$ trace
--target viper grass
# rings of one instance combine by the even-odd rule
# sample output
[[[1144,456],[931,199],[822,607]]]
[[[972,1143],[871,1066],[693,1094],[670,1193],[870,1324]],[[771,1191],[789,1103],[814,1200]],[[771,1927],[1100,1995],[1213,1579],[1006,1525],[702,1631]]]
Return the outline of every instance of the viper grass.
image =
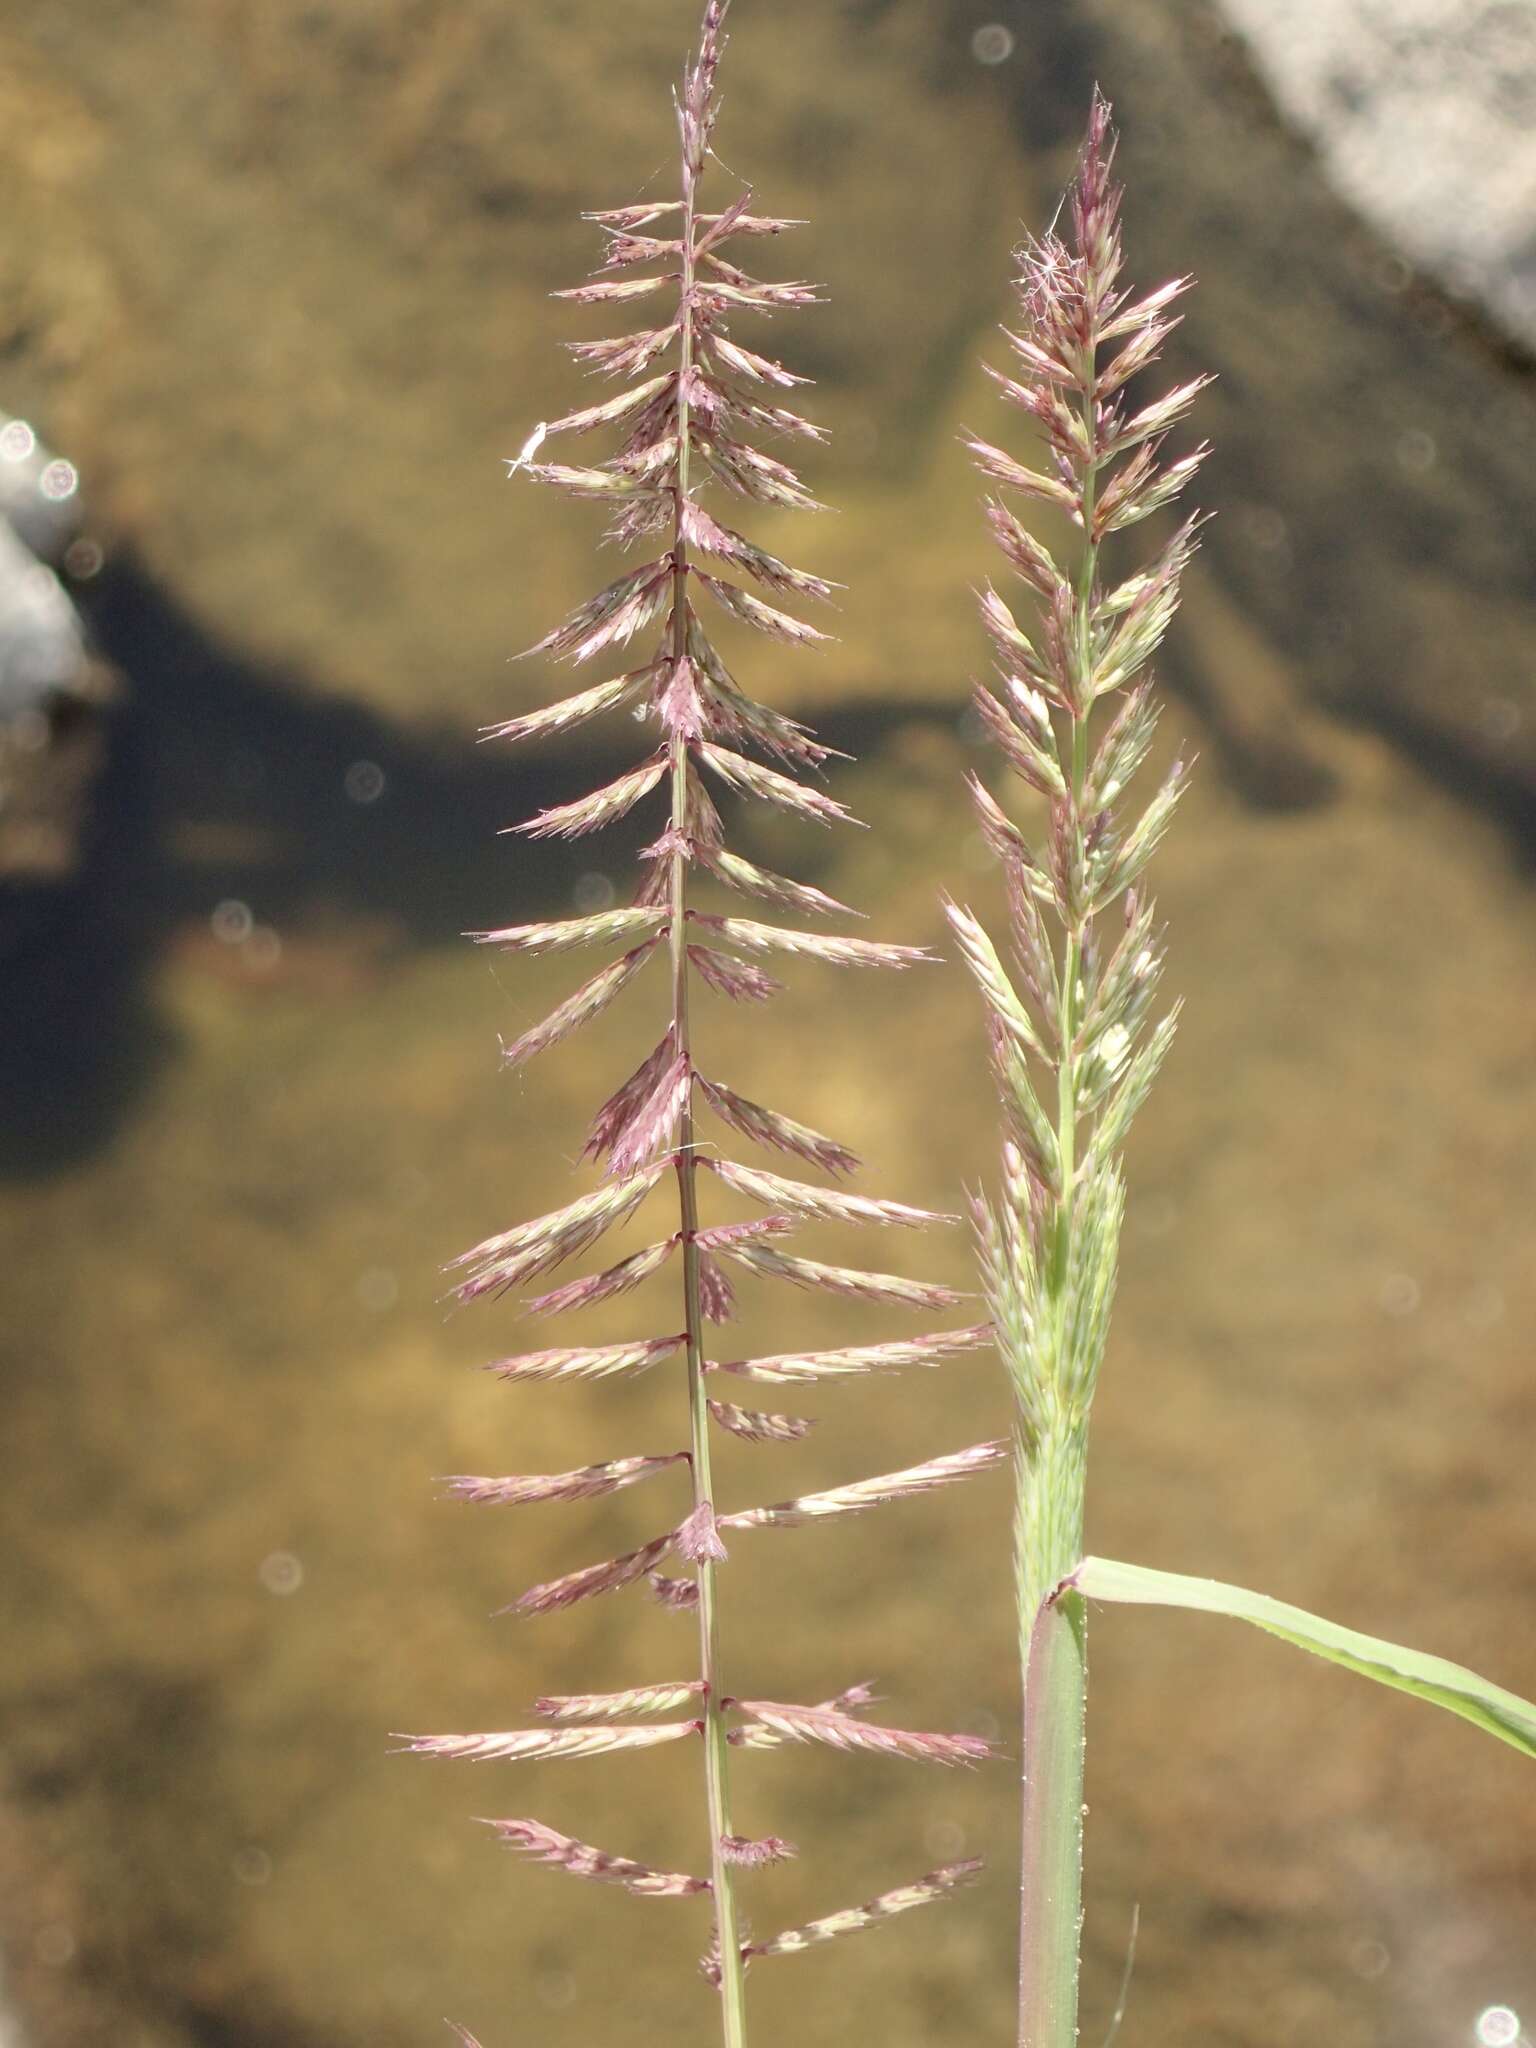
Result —
[[[1066,212],[1067,233],[1049,230],[1021,248],[1009,372],[995,375],[1003,398],[1026,414],[1041,445],[1035,468],[987,440],[971,439],[972,458],[998,492],[985,507],[994,538],[1033,602],[1026,622],[989,586],[980,600],[999,678],[976,693],[976,709],[1007,773],[1030,793],[1023,814],[1046,817],[1033,841],[980,777],[972,785],[982,832],[1004,870],[1012,963],[968,910],[948,906],[955,937],[984,998],[991,1059],[1005,1117],[999,1189],[974,1203],[986,1299],[1015,1400],[1017,1427],[1015,1546],[1023,1700],[1019,2040],[1022,2048],[1070,2048],[1077,2041],[1087,1600],[1147,1602],[1233,1615],[1380,1682],[1428,1699],[1536,1755],[1536,1708],[1456,1665],[1354,1633],[1280,1602],[1230,1586],[1085,1556],[1084,1511],[1089,1416],[1108,1335],[1125,1198],[1124,1141],[1172,1043],[1176,1010],[1154,1017],[1165,943],[1144,876],[1186,784],[1178,762],[1135,815],[1127,815],[1127,791],[1150,752],[1159,711],[1148,664],[1173,619],[1199,521],[1186,516],[1153,552],[1116,560],[1125,536],[1178,503],[1206,454],[1203,445],[1168,460],[1165,438],[1185,421],[1208,379],[1200,376],[1132,404],[1130,389],[1157,363],[1191,279],[1179,278],[1136,298],[1122,286],[1121,192],[1111,177],[1114,143],[1108,104],[1097,93]],[[1067,544],[1053,550],[1009,501],[1066,524]]]
[[[795,1853],[781,1836],[745,1839],[733,1823],[733,1768],[741,1752],[800,1742],[946,1764],[980,1762],[988,1746],[973,1735],[907,1731],[870,1720],[871,1690],[853,1683],[810,1705],[732,1696],[721,1656],[719,1612],[730,1591],[726,1540],[847,1515],[951,1485],[997,1464],[1006,1448],[990,1441],[930,1455],[899,1471],[760,1506],[726,1510],[716,1501],[711,1442],[717,1431],[765,1447],[795,1443],[811,1427],[808,1417],[741,1406],[727,1395],[754,1385],[775,1391],[927,1365],[986,1341],[984,1324],[824,1350],[736,1358],[708,1334],[732,1321],[735,1273],[929,1316],[959,1309],[962,1297],[943,1285],[821,1262],[785,1245],[800,1225],[822,1221],[911,1229],[954,1219],[845,1188],[858,1162],[844,1144],[736,1090],[701,1064],[694,1025],[699,994],[756,1004],[779,988],[760,962],[800,957],[829,966],[901,971],[928,964],[920,949],[732,914],[732,892],[801,919],[850,915],[822,890],[766,869],[728,847],[715,792],[755,800],[818,827],[849,816],[813,779],[830,754],[803,725],[753,697],[728,667],[711,634],[721,614],[791,648],[824,636],[778,601],[826,600],[832,584],[775,556],[710,510],[726,501],[809,511],[815,502],[791,466],[747,436],[818,442],[822,431],[781,400],[806,378],[730,338],[731,318],[815,304],[811,285],[761,280],[724,253],[742,243],[770,243],[797,223],[756,212],[748,190],[705,212],[725,2],[711,0],[678,98],[679,194],[588,214],[606,241],[594,278],[559,296],[582,306],[661,305],[653,326],[572,346],[588,370],[629,382],[617,396],[537,427],[512,469],[534,482],[613,509],[609,538],[622,547],[657,545],[530,650],[580,667],[660,628],[640,665],[490,731],[499,742],[563,736],[606,714],[631,711],[652,731],[652,750],[611,783],[519,826],[530,837],[582,838],[660,799],[659,834],[641,851],[642,880],[627,907],[478,933],[480,943],[516,954],[619,949],[548,1016],[504,1048],[505,1066],[517,1070],[599,1016],[648,971],[666,979],[665,1029],[594,1115],[583,1150],[602,1178],[560,1209],[491,1236],[457,1261],[460,1299],[498,1298],[542,1279],[665,1195],[670,1209],[661,1236],[608,1266],[524,1298],[534,1315],[572,1313],[649,1286],[643,1334],[624,1342],[532,1350],[491,1367],[509,1385],[603,1386],[644,1373],[671,1376],[676,1448],[612,1456],[563,1474],[453,1477],[450,1492],[475,1504],[579,1503],[638,1485],[686,1492],[655,1532],[622,1553],[526,1591],[513,1610],[546,1615],[601,1595],[640,1587],[697,1625],[693,1668],[667,1680],[537,1701],[542,1727],[407,1739],[420,1754],[492,1761],[550,1761],[679,1743],[699,1750],[701,1860],[696,1872],[667,1871],[522,1816],[490,1821],[495,1837],[528,1858],[644,1897],[707,1901],[711,1924],[703,1974],[716,1989],[725,2048],[746,2042],[746,1966],[861,1930],[952,1892],[977,1866],[955,1862],[797,1928],[749,1940],[739,1894],[753,1870]],[[607,429],[622,436],[616,454],[585,467],[539,459],[546,442]],[[822,1174],[813,1181],[728,1156],[720,1132]],[[754,1209],[745,1221],[702,1222],[704,1180]]]

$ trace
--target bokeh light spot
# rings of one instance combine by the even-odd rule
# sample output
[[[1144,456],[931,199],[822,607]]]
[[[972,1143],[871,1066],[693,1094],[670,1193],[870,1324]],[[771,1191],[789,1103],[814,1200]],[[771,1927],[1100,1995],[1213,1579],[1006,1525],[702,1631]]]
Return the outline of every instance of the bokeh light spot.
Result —
[[[295,1593],[303,1583],[304,1573],[301,1561],[293,1553],[281,1550],[272,1552],[262,1560],[258,1568],[258,1580],[267,1591],[277,1596],[284,1597]]]
[[[264,1849],[255,1845],[248,1845],[237,1852],[230,1862],[233,1874],[240,1883],[251,1886],[261,1886],[269,1882],[273,1871],[272,1859]]]
[[[210,918],[210,924],[215,938],[225,945],[239,945],[248,940],[254,927],[254,919],[249,905],[239,899],[225,899],[217,905]]]
[[[572,903],[577,911],[584,914],[596,913],[610,908],[616,899],[614,886],[609,876],[593,870],[578,877],[572,888]]]
[[[1382,1283],[1379,1294],[1379,1304],[1384,1313],[1399,1318],[1411,1315],[1417,1311],[1421,1300],[1421,1290],[1418,1282],[1409,1274],[1397,1273],[1388,1276]]]
[[[1495,2005],[1487,2008],[1479,2015],[1474,2027],[1474,2037],[1480,2048],[1514,2048],[1521,2038],[1521,2023],[1513,2008],[1503,2005]]]
[[[73,465],[62,459],[55,459],[46,466],[38,482],[38,487],[43,497],[52,502],[62,502],[75,494],[78,488],[78,474]]]
[[[1011,56],[1015,47],[1015,38],[1012,31],[1002,23],[989,23],[977,28],[971,39],[972,54],[978,62],[990,66],[1001,65]]]
[[[344,787],[346,796],[353,803],[367,805],[377,801],[384,791],[387,778],[378,763],[366,758],[351,763],[344,774]]]
[[[0,432],[0,458],[13,462],[25,461],[33,452],[36,444],[34,432],[28,423],[22,420],[10,420]]]

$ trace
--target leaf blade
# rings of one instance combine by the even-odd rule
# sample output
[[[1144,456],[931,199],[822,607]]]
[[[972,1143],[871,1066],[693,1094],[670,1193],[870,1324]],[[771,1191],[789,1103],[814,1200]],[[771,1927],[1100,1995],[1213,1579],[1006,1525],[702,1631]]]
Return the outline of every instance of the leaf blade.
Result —
[[[1171,1606],[1243,1620],[1302,1649],[1391,1688],[1401,1690],[1462,1717],[1523,1753],[1536,1759],[1536,1704],[1492,1683],[1464,1666],[1347,1628],[1272,1597],[1225,1583],[1089,1556],[1062,1582],[1089,1598],[1121,1603]]]

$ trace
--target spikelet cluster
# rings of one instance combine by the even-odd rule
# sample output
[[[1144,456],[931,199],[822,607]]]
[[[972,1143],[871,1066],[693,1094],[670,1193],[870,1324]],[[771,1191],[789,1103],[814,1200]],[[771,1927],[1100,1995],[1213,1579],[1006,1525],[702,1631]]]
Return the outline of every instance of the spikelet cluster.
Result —
[[[581,666],[639,645],[636,664],[559,702],[490,729],[502,741],[569,734],[605,714],[632,711],[654,736],[642,761],[590,795],[546,809],[518,829],[534,837],[586,835],[653,803],[662,812],[632,904],[598,914],[483,931],[480,943],[529,956],[598,947],[616,954],[503,1052],[516,1069],[601,1015],[646,970],[669,977],[667,1029],[595,1113],[583,1149],[601,1178],[563,1208],[491,1235],[455,1263],[461,1300],[522,1292],[524,1309],[545,1316],[577,1311],[666,1278],[660,1335],[505,1356],[488,1368],[506,1382],[600,1384],[642,1373],[673,1374],[681,1446],[547,1475],[453,1476],[448,1491],[474,1504],[578,1502],[687,1472],[688,1497],[659,1513],[660,1532],[623,1553],[522,1592],[511,1611],[540,1614],[636,1586],[698,1622],[698,1674],[663,1683],[539,1702],[543,1728],[405,1739],[417,1753],[489,1761],[573,1758],[699,1740],[709,1829],[708,1869],[695,1876],[659,1871],[524,1818],[490,1822],[503,1841],[542,1862],[651,1897],[708,1896],[714,1921],[706,1975],[720,1988],[727,2047],[744,2039],[741,1982],[748,1957],[788,1953],[945,1895],[965,1871],[939,1871],[868,1905],[762,1942],[748,1943],[736,1899],[737,1874],[792,1853],[778,1836],[750,1842],[731,1828],[730,1763],[737,1750],[802,1739],[942,1762],[976,1762],[986,1746],[973,1738],[881,1728],[859,1717],[873,1695],[857,1686],[815,1709],[730,1699],[719,1666],[717,1615],[728,1537],[853,1513],[962,1481],[1005,1455],[996,1444],[976,1445],[894,1473],[760,1507],[717,1511],[709,1457],[713,1431],[758,1444],[794,1442],[812,1426],[807,1417],[745,1408],[723,1397],[732,1376],[778,1386],[932,1365],[985,1339],[985,1325],[819,1353],[712,1359],[706,1327],[731,1321],[735,1274],[902,1309],[944,1313],[962,1299],[949,1288],[807,1258],[784,1241],[814,1221],[908,1228],[957,1219],[851,1193],[840,1183],[859,1163],[842,1143],[742,1094],[698,1065],[690,1014],[699,994],[759,1003],[778,989],[762,960],[905,970],[928,957],[916,949],[729,913],[732,892],[794,920],[845,915],[845,906],[728,848],[718,797],[753,799],[820,826],[848,816],[812,779],[829,753],[802,724],[750,696],[714,643],[720,614],[791,648],[823,637],[786,605],[828,597],[830,583],[781,559],[727,522],[727,506],[809,509],[815,503],[789,463],[761,446],[823,437],[780,398],[805,378],[731,338],[732,319],[814,303],[809,284],[760,280],[726,252],[771,241],[797,223],[753,212],[749,191],[712,213],[698,205],[714,121],[725,0],[711,0],[678,100],[682,194],[590,214],[606,241],[593,279],[560,296],[580,305],[654,307],[653,325],[574,347],[587,369],[624,383],[618,395],[538,427],[512,468],[536,483],[612,507],[611,540],[647,557],[609,582],[531,650]],[[670,1210],[659,1236],[635,1253],[531,1294],[525,1292],[663,1196]],[[616,453],[581,464],[544,459],[546,445],[606,429],[619,435]],[[701,1172],[752,1208],[742,1221],[702,1226],[698,1192]],[[722,1133],[824,1176],[814,1181],[723,1155]]]
[[[1097,94],[1069,203],[1070,235],[1049,232],[1021,248],[1011,369],[993,373],[1005,399],[1029,416],[1043,449],[1036,468],[980,438],[968,442],[977,467],[999,490],[985,508],[996,541],[1033,601],[1027,623],[993,587],[980,597],[998,678],[976,692],[977,714],[1006,766],[1044,806],[1045,831],[1034,845],[978,777],[972,786],[981,828],[1006,877],[1013,958],[1007,959],[971,912],[951,905],[950,922],[986,1005],[992,1060],[1006,1118],[1001,1202],[975,1204],[989,1305],[1017,1397],[1022,1457],[1019,1538],[1024,1624],[1080,1555],[1084,1434],[1110,1320],[1123,1200],[1121,1147],[1172,1040],[1174,1014],[1152,1018],[1164,938],[1141,878],[1185,786],[1181,762],[1139,807],[1127,793],[1151,746],[1158,711],[1147,666],[1173,615],[1198,521],[1186,518],[1148,564],[1108,573],[1111,539],[1174,504],[1207,451],[1164,461],[1164,442],[1208,380],[1199,377],[1140,404],[1127,395],[1178,321],[1171,309],[1190,281],[1179,279],[1137,300],[1121,287],[1120,191],[1110,178],[1114,144],[1107,103]],[[1067,521],[1072,539],[1059,557],[1014,508],[1019,499]]]

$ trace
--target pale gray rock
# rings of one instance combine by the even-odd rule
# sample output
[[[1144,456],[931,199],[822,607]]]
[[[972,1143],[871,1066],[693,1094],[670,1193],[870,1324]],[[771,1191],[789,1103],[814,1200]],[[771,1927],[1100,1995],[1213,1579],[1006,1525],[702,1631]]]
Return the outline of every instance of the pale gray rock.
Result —
[[[5,2001],[4,1979],[0,1976],[0,2048],[28,2048],[27,2038],[22,2029],[19,2018],[11,2011]]]
[[[1536,0],[1295,0],[1280,8],[1270,0],[1221,0],[1286,117],[1314,143],[1335,189],[1415,266],[1459,297],[1475,302],[1519,342],[1536,348]]]
[[[71,561],[81,522],[77,471],[43,444],[27,421],[0,413],[0,886],[65,882],[76,872],[86,836],[93,790],[105,761],[100,711],[118,692],[117,680],[92,653],[80,614],[55,565]],[[11,927],[0,925],[0,951]],[[0,2020],[0,2048],[8,2047]]]

